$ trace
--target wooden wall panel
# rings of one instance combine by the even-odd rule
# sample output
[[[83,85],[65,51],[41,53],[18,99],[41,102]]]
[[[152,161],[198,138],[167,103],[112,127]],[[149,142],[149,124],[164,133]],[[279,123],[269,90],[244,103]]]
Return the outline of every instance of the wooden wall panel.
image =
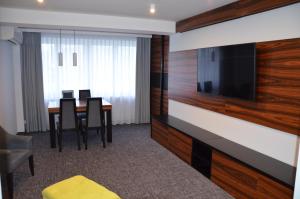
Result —
[[[160,113],[160,93],[161,93],[159,88],[157,88],[151,87],[150,96],[150,103],[151,111],[151,115],[159,115]]]
[[[152,39],[151,40],[151,68],[150,66],[151,74],[151,91],[150,96],[151,110],[151,114],[154,115],[158,115],[161,113],[160,106],[161,97],[160,80],[161,75],[165,75],[164,76],[165,80],[164,82],[163,97],[162,99],[163,103],[162,110],[162,114],[168,114],[168,76],[169,54],[169,36],[153,35]],[[164,59],[163,57],[164,65],[164,72],[161,74],[162,50],[163,48]]]
[[[183,32],[195,29],[214,24],[246,16],[266,11],[295,3],[300,2],[299,0],[275,0],[277,1],[271,0],[240,0],[215,9],[177,22],[176,27],[176,32]]]
[[[160,115],[160,95],[161,93],[159,88],[153,88],[152,86],[150,94],[151,95],[150,99],[151,113],[153,115]],[[168,90],[164,90],[163,95],[163,114],[167,114],[168,112]]]
[[[165,75],[165,78],[168,78],[169,61],[169,36],[165,36],[164,39],[164,62],[165,66],[164,69],[164,73],[168,75]],[[168,114],[168,85],[167,85],[163,92],[163,114]],[[165,82],[168,83],[168,80]]]
[[[162,111],[164,115],[168,114],[168,98],[169,100],[168,95],[168,90],[164,90],[163,93],[163,111]]]
[[[161,36],[159,35],[153,35],[151,39],[151,72],[161,73]]]
[[[266,177],[254,170],[234,160],[226,155],[216,151],[213,151],[212,160],[211,180],[237,199],[242,198],[264,199],[268,198],[277,199],[291,199],[293,195],[293,190],[270,179]]]
[[[164,36],[164,61],[165,65],[164,69],[164,73],[168,73],[169,59],[169,36]]]
[[[213,98],[208,96],[202,95],[203,96],[198,95],[197,90],[197,50],[189,50],[187,51],[174,52],[170,53],[169,76],[169,99],[177,100],[178,101],[192,105],[197,106],[218,112],[225,113],[224,107],[224,103],[223,98]]]
[[[151,72],[161,73],[161,43],[162,42],[161,35],[153,35],[151,41]],[[168,69],[169,51],[169,36],[164,36],[164,63],[165,61],[164,73],[168,73]]]
[[[169,98],[181,102],[193,105],[259,124],[294,134],[300,135],[300,39],[292,39],[288,40],[283,40],[257,43],[256,47],[257,53],[257,87],[256,91],[257,97],[255,102],[219,97],[214,97],[197,93],[197,50],[193,50],[174,52],[170,53],[169,80]]]

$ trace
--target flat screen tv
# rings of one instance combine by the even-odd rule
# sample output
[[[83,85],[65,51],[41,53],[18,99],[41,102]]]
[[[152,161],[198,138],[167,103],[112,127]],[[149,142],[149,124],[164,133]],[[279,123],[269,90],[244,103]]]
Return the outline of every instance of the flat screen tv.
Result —
[[[245,44],[225,46],[205,48],[198,49],[198,74],[197,88],[198,92],[207,94],[212,95],[216,95],[228,97],[254,101],[255,100],[256,86],[256,47],[255,43],[249,43]]]

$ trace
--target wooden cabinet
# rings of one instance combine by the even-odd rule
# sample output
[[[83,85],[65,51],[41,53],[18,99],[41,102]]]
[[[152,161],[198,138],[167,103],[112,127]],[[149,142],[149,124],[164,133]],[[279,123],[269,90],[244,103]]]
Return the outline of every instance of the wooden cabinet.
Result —
[[[275,199],[289,199],[293,197],[293,190],[292,190],[289,188],[280,184],[280,183],[274,181],[262,175],[259,175],[258,185],[257,188],[258,194],[258,198]]]
[[[167,126],[155,119],[152,119],[152,130],[151,132],[152,138],[175,154],[176,155],[181,159],[186,162],[186,163],[191,164],[192,152],[192,138],[180,132],[173,128]]]
[[[168,138],[169,145],[169,149],[180,158],[187,163],[191,165],[192,155],[192,138],[189,137],[174,129],[169,127],[168,129],[169,135],[169,140]]]
[[[168,131],[168,127],[157,120],[156,119],[152,119],[152,125],[151,134],[152,138],[162,145],[168,149],[169,149],[169,145],[168,140],[169,135]]]
[[[293,192],[290,188],[278,183],[271,179],[259,173],[253,169],[237,161],[222,153],[213,150],[212,160],[211,175],[211,180],[222,188],[236,198],[245,198],[266,199],[270,198],[275,199],[288,199],[292,198]]]
[[[185,162],[189,164],[234,197],[240,199],[240,198],[267,199],[291,199],[293,196],[293,189],[275,180],[275,178],[270,177],[246,164],[234,158],[225,154],[225,153],[229,146],[234,147],[229,150],[238,151],[241,146],[235,147],[232,143],[224,145],[225,140],[212,136],[208,136],[207,132],[196,129],[181,121],[170,117],[167,119],[163,117],[159,120],[154,118],[152,120],[152,129],[151,134],[152,138],[172,152]],[[198,133],[202,133],[202,137],[210,138],[210,140],[214,137],[215,142],[209,142],[188,135],[194,136]],[[257,161],[261,160],[265,161],[267,157],[263,158],[252,153],[252,155],[248,158],[258,158]],[[188,134],[176,129],[186,129]],[[189,134],[188,131],[193,132],[193,134]],[[220,150],[220,145],[222,145],[222,150]],[[249,155],[249,151],[245,154]],[[282,177],[284,174],[280,172]],[[274,160],[270,159],[271,163]]]

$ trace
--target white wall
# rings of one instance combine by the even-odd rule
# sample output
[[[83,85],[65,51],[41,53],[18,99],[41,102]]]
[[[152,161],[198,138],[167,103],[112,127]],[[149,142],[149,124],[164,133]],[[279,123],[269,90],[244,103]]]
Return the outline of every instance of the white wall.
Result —
[[[14,84],[15,98],[16,114],[17,132],[23,132],[25,131],[24,122],[23,103],[22,88],[21,69],[21,59],[20,45],[13,45],[13,58],[14,78]]]
[[[300,3],[293,5],[246,17],[190,31],[183,33],[178,33],[171,36],[170,41],[170,51],[177,51],[208,47],[251,42],[255,42],[294,38],[300,38]],[[234,118],[200,108],[195,107],[169,100],[169,114],[208,130],[221,136],[245,146],[274,158],[296,167],[297,155],[297,136],[277,130],[266,127]]]
[[[183,33],[178,33],[171,36],[170,41],[170,51],[177,51],[200,48],[232,44],[267,41],[300,37],[300,3],[262,13],[253,15],[230,21],[213,25]]]
[[[221,114],[175,101],[169,99],[169,114],[173,116],[186,121],[192,124],[212,132],[218,135],[226,138],[230,140],[257,151],[259,151],[267,155],[291,165],[296,165],[296,158],[297,136],[280,131],[243,120],[235,118]]]
[[[5,23],[9,24],[22,25],[22,27],[54,27],[59,28],[63,27],[64,29],[69,28],[78,30],[83,29],[107,31],[128,32],[138,33],[157,34],[169,34],[175,32],[175,22],[171,21],[151,19],[138,18],[130,17],[123,17],[102,15],[90,14],[84,14],[65,12],[59,12],[36,10],[32,10],[9,8],[0,7],[0,23]]]
[[[16,114],[15,99],[14,78],[13,55],[13,44],[7,41],[1,41],[0,39],[0,91],[1,95],[0,104],[0,125],[9,132],[15,134],[17,131]]]

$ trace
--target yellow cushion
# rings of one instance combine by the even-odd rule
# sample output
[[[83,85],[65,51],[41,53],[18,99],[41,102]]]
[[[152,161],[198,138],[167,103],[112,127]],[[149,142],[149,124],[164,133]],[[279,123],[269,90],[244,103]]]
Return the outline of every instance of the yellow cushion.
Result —
[[[104,187],[91,180],[88,179],[83,176],[78,175],[68,179],[62,181],[50,186],[46,188],[42,191],[43,199],[120,199],[120,197],[116,194],[110,191]]]

